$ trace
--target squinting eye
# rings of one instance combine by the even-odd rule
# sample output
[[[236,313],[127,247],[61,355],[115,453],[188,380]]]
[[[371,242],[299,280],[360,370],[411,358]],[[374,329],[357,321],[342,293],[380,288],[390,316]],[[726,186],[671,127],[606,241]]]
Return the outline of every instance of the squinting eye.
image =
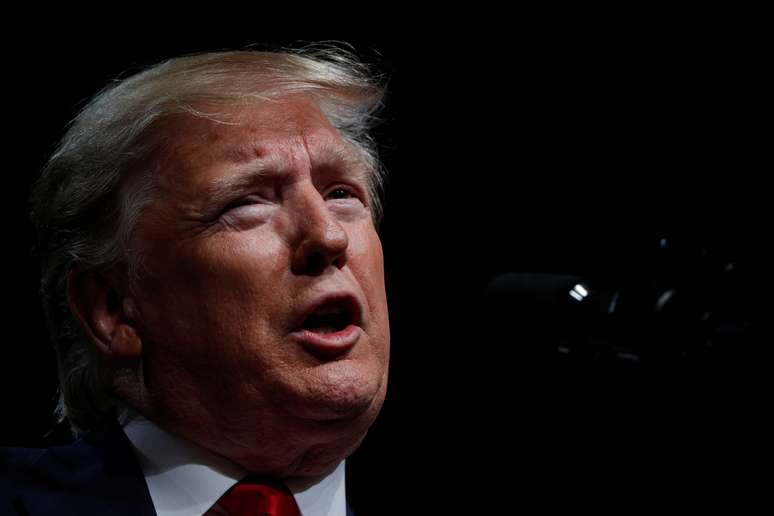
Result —
[[[329,199],[343,199],[353,197],[355,196],[347,190],[343,188],[336,188],[329,193],[327,197]]]
[[[251,195],[236,200],[229,204],[225,207],[224,212],[230,211],[230,210],[246,206],[263,203],[263,198],[255,195]]]

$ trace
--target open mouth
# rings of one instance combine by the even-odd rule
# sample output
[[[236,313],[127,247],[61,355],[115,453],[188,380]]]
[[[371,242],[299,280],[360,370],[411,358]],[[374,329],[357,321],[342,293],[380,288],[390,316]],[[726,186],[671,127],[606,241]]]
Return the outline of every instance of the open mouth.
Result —
[[[346,313],[340,312],[342,313],[320,314],[312,314],[306,319],[303,325],[303,329],[318,333],[326,334],[340,331],[347,327],[351,323],[351,319]]]
[[[348,356],[350,351],[354,348],[364,334],[362,326],[364,314],[360,304],[354,295],[341,292],[331,294],[318,298],[316,302],[309,307],[296,327],[296,331],[291,334],[293,339],[301,345],[305,350],[324,362],[341,359]]]
[[[359,309],[355,300],[349,296],[336,299],[331,299],[324,302],[318,306],[307,316],[302,325],[302,329],[321,334],[328,334],[340,332],[351,325],[360,325]]]

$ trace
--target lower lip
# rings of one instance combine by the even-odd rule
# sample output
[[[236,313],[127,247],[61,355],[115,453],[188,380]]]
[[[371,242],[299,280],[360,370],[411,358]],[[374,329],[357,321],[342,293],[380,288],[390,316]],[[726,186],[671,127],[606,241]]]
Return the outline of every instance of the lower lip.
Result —
[[[329,358],[334,358],[342,355],[352,349],[362,335],[363,330],[359,326],[349,325],[341,331],[329,333],[319,333],[308,330],[302,330],[292,333],[292,337],[303,345],[305,349],[317,355]]]

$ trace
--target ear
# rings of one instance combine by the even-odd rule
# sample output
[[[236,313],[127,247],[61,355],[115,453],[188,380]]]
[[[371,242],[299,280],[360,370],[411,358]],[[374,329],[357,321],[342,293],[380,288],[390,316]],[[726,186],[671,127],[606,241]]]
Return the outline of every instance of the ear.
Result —
[[[95,347],[99,357],[113,369],[134,366],[138,364],[142,349],[142,345],[135,324],[136,311],[133,299],[129,297],[124,297],[123,290],[118,287],[118,282],[103,274],[92,270],[75,268],[69,273],[67,286],[68,302],[71,310],[80,323],[87,336]]]

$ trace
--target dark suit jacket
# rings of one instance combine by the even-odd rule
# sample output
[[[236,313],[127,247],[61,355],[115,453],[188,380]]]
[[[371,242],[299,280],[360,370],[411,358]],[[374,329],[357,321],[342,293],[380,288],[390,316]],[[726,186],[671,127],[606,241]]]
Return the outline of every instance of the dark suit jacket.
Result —
[[[94,433],[80,439],[70,445],[46,449],[3,449],[0,453],[0,461],[3,466],[0,514],[41,515],[68,515],[155,516],[155,511],[141,469],[134,456],[129,442],[121,428],[116,425],[108,430]]]
[[[152,516],[156,515],[141,469],[133,454],[130,442],[120,427],[116,425],[107,430],[90,434],[66,446],[44,449],[0,449],[0,515],[17,515],[40,516],[45,515],[72,516]],[[353,516],[351,510],[347,506],[347,516]]]

